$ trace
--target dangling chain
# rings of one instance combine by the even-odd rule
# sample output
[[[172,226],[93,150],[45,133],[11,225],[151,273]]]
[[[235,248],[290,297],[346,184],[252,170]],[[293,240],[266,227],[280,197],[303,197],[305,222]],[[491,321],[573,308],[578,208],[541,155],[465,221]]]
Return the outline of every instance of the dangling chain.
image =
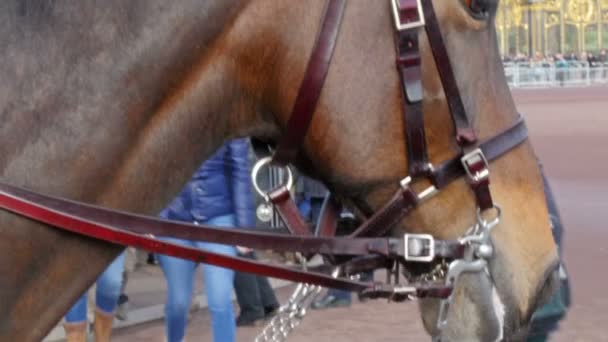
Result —
[[[285,341],[291,332],[300,324],[304,317],[308,312],[310,305],[321,291],[322,287],[314,285],[300,283],[298,285],[285,305],[281,306],[277,313],[258,336],[253,340],[256,342],[280,342]]]
[[[412,277],[410,281],[418,283],[436,283],[444,280],[447,274],[448,269],[449,265],[443,258],[441,262],[436,264],[431,271],[420,275],[415,277]]]
[[[281,342],[285,341],[289,335],[302,321],[305,316],[309,311],[311,305],[321,292],[324,287],[309,284],[299,283],[286,304],[280,307],[277,313],[254,340],[256,342]],[[306,270],[306,259],[299,254],[296,254],[304,270]],[[340,269],[336,268],[332,273],[332,277],[338,277]]]

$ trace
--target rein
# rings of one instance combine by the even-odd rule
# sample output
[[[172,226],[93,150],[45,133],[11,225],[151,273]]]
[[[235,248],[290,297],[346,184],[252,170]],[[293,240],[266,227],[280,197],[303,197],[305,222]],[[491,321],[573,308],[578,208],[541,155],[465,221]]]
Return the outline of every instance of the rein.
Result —
[[[254,169],[252,177],[256,189],[280,215],[292,235],[258,232],[252,229],[222,228],[168,221],[104,208],[49,196],[0,182],[0,207],[21,216],[71,232],[117,244],[137,247],[148,251],[282,279],[358,292],[364,296],[398,301],[426,297],[441,298],[441,303],[437,326],[439,331],[445,326],[453,288],[460,273],[487,271],[487,260],[493,256],[490,232],[500,222],[500,209],[492,200],[489,187],[489,162],[497,159],[527,140],[527,130],[522,118],[496,136],[479,143],[463,105],[431,0],[390,0],[395,22],[396,64],[402,89],[409,175],[402,180],[393,198],[347,237],[335,237],[337,217],[334,205],[330,204],[322,216],[315,236],[300,215],[289,191],[289,186],[284,185],[267,192],[257,188],[256,175],[262,166],[270,163],[285,167],[297,157],[310,125],[332,57],[347,0],[329,0],[322,26],[312,53],[284,135],[272,157],[260,160]],[[448,184],[465,176],[476,198],[477,220],[462,238],[451,241],[437,240],[429,234],[406,234],[401,237],[383,237],[405,216]],[[454,135],[461,151],[457,156],[435,167],[429,161],[423,119],[422,101],[423,97],[421,62],[418,40],[419,30],[426,30],[446,96],[455,130]],[[300,253],[307,255],[320,254],[346,260],[335,265],[306,270],[266,264],[242,258],[221,255],[162,241],[157,237],[170,237]],[[403,285],[398,282],[400,265],[407,269],[419,263],[438,263],[437,274],[441,274],[441,282],[427,282],[428,277],[421,277]],[[349,278],[360,272],[384,267],[395,274],[395,284],[363,282]],[[432,185],[421,192],[415,192],[410,185],[422,178],[429,180]],[[489,215],[493,217],[490,221],[483,218]]]

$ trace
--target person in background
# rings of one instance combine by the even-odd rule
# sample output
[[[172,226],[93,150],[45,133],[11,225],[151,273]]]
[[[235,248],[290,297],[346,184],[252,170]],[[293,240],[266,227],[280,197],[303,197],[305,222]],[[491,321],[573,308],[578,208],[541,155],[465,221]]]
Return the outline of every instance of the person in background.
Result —
[[[348,307],[352,305],[352,294],[348,291],[330,288],[325,295],[314,300],[311,305],[311,308],[316,310],[329,308]],[[343,209],[339,218],[337,231],[339,235],[345,235],[355,230],[360,223],[350,211]],[[373,279],[373,272],[361,272],[359,280],[364,281],[369,281]],[[360,297],[359,298],[360,301],[365,300]]]
[[[312,227],[316,227],[317,222],[319,218],[323,204],[329,193],[323,184],[300,174],[296,189],[296,198],[299,210],[303,217],[310,223]],[[348,291],[333,289],[329,289],[325,295],[315,300],[311,305],[311,309],[321,309],[333,307],[347,307],[351,305],[351,293]],[[353,214],[343,209],[337,229],[344,232],[351,232],[355,230],[357,222]],[[361,280],[365,281],[371,277],[371,273],[366,273],[362,275]]]
[[[564,57],[563,55],[559,53],[555,55],[555,63],[557,80],[559,81],[561,86],[563,87],[566,79],[567,74],[568,62]]]
[[[599,61],[597,57],[591,52],[589,52],[587,58],[588,65],[591,67],[595,67],[599,66]]]
[[[311,225],[315,225],[320,213],[324,200],[328,195],[328,191],[322,183],[301,174],[298,178],[296,186],[296,201],[298,205],[298,208],[301,214]]]
[[[240,311],[236,321],[236,326],[255,326],[274,315],[280,306],[273,290],[267,278],[253,274],[235,271],[234,286],[236,296]],[[238,247],[239,256],[255,260],[257,259],[254,251],[243,247]]]
[[[129,272],[123,271],[123,275],[119,298],[117,300],[117,306],[116,310],[115,315],[118,320],[125,321],[128,319],[129,302],[129,298],[126,292],[126,287],[128,282]]]
[[[600,64],[600,66],[604,67],[602,77],[604,78],[608,77],[608,50],[604,49],[602,49],[598,58],[598,60]]]
[[[250,227],[254,226],[254,210],[253,206],[248,155],[249,147],[247,139],[238,139],[226,143],[195,172],[193,177],[173,202],[160,213],[161,218],[222,227],[233,226]],[[165,309],[167,342],[180,342],[184,340],[189,310],[193,296],[193,279],[197,264],[191,261],[163,255],[157,255],[168,286],[168,293]],[[213,342],[230,342],[235,340],[235,322],[234,311],[231,297],[233,288],[234,274],[232,270],[202,263],[203,277],[211,320]],[[172,238],[163,238],[167,241],[198,248],[211,252],[232,256],[237,256],[237,247],[213,243],[183,240]]]
[[[116,258],[100,276],[96,283],[96,303],[94,327],[95,342],[109,342],[112,330],[112,326],[114,314],[121,288],[124,265],[125,253],[123,252]],[[87,342],[87,293],[85,292],[66,314],[64,326],[67,342]]]
[[[159,263],[150,264],[150,256],[155,255],[144,250],[138,249],[131,247],[127,247],[125,251],[125,263],[121,288],[116,310],[115,311],[115,316],[118,320],[125,321],[128,319],[129,305],[129,297],[126,291],[129,279],[129,275],[133,273],[137,269],[147,264],[150,265],[156,265]]]

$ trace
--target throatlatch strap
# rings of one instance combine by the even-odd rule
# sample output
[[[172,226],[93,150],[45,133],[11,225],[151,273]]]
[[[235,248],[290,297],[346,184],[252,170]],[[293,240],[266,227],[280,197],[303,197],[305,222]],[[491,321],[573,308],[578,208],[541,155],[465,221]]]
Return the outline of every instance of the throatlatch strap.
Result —
[[[286,165],[294,160],[303,142],[311,122],[331,61],[344,11],[346,0],[330,0],[325,13],[322,27],[316,41],[302,82],[285,132],[278,144],[273,158],[273,162],[280,165]]]
[[[412,178],[427,176],[430,171],[424,125],[424,118],[422,106],[423,95],[421,61],[419,46],[419,35],[420,27],[416,26],[408,29],[396,30],[395,39],[396,39],[397,69],[400,77],[403,99],[404,127],[406,138],[408,173]],[[417,1],[398,1],[399,23],[406,24],[420,20]]]
[[[450,59],[441,32],[433,5],[431,0],[422,0],[425,19],[426,24],[425,27],[430,46],[432,51],[437,69],[439,73],[446,99],[456,131],[456,140],[460,146],[464,147],[473,145],[478,141],[472,125],[467,117],[458,87],[455,78]]]
[[[368,293],[372,296],[389,297],[394,296],[394,288],[340,278],[335,278],[330,275],[303,271],[282,266],[265,264],[247,259],[212,253],[198,249],[170,243],[151,237],[149,232],[155,230],[150,228],[174,229],[180,226],[184,229],[190,229],[190,234],[196,234],[197,227],[174,222],[169,222],[93,206],[44,195],[0,182],[0,207],[16,214],[68,231],[112,243],[140,248],[152,252],[233,269],[239,271],[341,289]],[[412,285],[409,295],[422,296],[432,296],[444,298],[450,295],[452,289],[446,286],[426,285]],[[226,230],[216,228],[204,227],[218,234],[207,234],[205,241],[219,241],[218,235]],[[252,238],[264,239],[264,234],[249,233]],[[283,245],[295,251],[299,249],[292,243]],[[285,238],[303,241],[304,237],[286,236]],[[148,233],[133,233],[138,229]],[[243,236],[242,231],[234,236]],[[318,238],[308,238],[309,242]],[[369,249],[366,242],[364,249]],[[331,254],[331,247],[326,251]],[[231,244],[239,243],[235,240]],[[403,300],[408,298],[404,295]]]

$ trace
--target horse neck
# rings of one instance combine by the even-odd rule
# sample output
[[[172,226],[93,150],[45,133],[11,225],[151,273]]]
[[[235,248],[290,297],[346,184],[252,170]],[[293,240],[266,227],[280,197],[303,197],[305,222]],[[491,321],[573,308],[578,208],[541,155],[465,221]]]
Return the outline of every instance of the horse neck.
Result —
[[[192,171],[226,139],[242,136],[252,136],[276,138],[281,134],[278,122],[286,120],[314,40],[315,32],[304,28],[318,23],[324,4],[316,4],[312,15],[302,16],[298,14],[311,6],[275,3],[264,6],[254,6],[255,1],[236,12],[200,55],[188,66],[187,71],[162,98],[151,114],[135,143],[130,146],[129,154],[112,178],[112,182],[98,199],[99,203],[113,207],[125,208],[132,211],[145,212],[159,203],[166,203],[167,194],[174,194],[191,175]],[[138,202],[151,206],[147,208],[134,207],[121,191],[126,188],[142,190],[136,195],[145,200]],[[151,185],[158,179],[171,179],[160,189]],[[156,171],[152,177],[140,177],[141,168]],[[162,163],[162,156],[168,155],[172,163]],[[278,12],[286,20],[276,21]],[[285,51],[300,51],[290,56]],[[169,151],[180,151],[175,155]]]
[[[8,142],[1,146],[0,169],[4,178],[18,184],[59,195],[120,207],[122,203],[115,203],[106,192],[118,185],[124,189],[133,178],[131,169],[160,166],[167,159],[174,160],[173,168],[188,174],[227,137],[244,125],[245,118],[230,103],[238,103],[241,95],[218,53],[222,38],[242,9],[238,1],[203,2],[187,1],[169,5],[162,1],[133,2],[126,4],[79,4],[67,5],[51,3],[47,6],[34,6],[29,2],[20,2],[16,12],[6,11],[0,15],[16,24],[14,30],[1,32],[8,42],[2,57],[8,67],[1,71],[5,78],[19,81],[3,83],[0,93],[8,102],[3,111],[3,137]],[[141,211],[155,210],[164,198],[149,208],[131,208]],[[139,153],[152,155],[159,160],[154,163]],[[182,151],[184,161],[178,159],[172,151]],[[164,176],[163,171],[149,175],[148,179]],[[67,172],[64,166],[68,161],[75,161]],[[36,50],[46,51],[42,59]],[[175,184],[186,178],[177,176]],[[174,185],[168,192],[176,192]]]
[[[16,23],[9,29],[0,31],[0,37],[7,42],[1,54],[0,77],[13,82],[3,82],[0,89],[2,124],[0,138],[0,172],[3,180],[52,194],[153,215],[178,191],[201,161],[228,137],[247,133],[245,128],[253,117],[238,109],[243,95],[219,54],[223,36],[239,13],[233,2],[223,1],[214,2],[184,1],[170,4],[164,1],[151,1],[92,5],[82,2],[66,5],[49,1],[47,6],[37,7],[28,1],[15,3],[16,12],[2,11],[0,21]],[[122,249],[106,243],[80,238],[1,212],[2,233],[0,248],[6,252],[0,263],[4,275],[1,284],[0,340],[39,341]]]
[[[315,16],[298,16],[307,6],[272,3],[262,6],[239,6],[239,1],[200,2],[187,1],[169,6],[164,2],[135,2],[106,6],[85,4],[65,5],[51,3],[47,6],[18,5],[18,12],[2,12],[5,20],[16,23],[14,30],[2,34],[10,42],[3,53],[5,79],[20,80],[14,84],[3,84],[0,95],[10,100],[4,110],[0,168],[3,178],[15,184],[70,198],[143,213],[155,213],[175,194],[199,164],[227,138],[247,135],[278,136],[276,120],[269,112],[288,113],[296,89],[302,74],[315,33],[305,28],[316,25],[324,4],[315,4]],[[308,19],[301,25],[295,24],[298,17]],[[46,51],[45,58],[36,53],[36,48]],[[298,51],[292,59],[284,51]],[[302,72],[288,72],[295,67],[301,68]],[[270,75],[284,75],[278,80]],[[283,94],[272,95],[279,88]]]

